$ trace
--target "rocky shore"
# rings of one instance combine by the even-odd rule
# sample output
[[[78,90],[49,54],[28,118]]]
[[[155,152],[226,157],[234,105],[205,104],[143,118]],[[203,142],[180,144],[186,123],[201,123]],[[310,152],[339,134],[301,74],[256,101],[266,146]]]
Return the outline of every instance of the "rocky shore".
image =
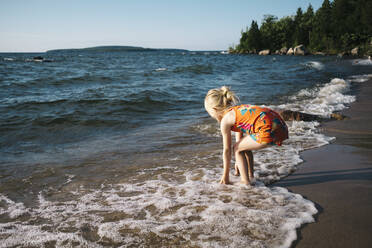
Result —
[[[269,49],[259,50],[261,51],[254,50],[248,51],[232,49],[229,50],[228,53],[233,54],[256,54],[264,56],[269,55],[293,55],[297,56],[314,55],[320,55],[324,56],[329,55],[336,55],[340,57],[352,56],[353,57],[363,57],[371,59],[372,51],[372,40],[369,46],[370,46],[367,53],[362,53],[360,47],[356,47],[352,49],[349,51],[345,51],[337,53],[333,52],[334,53],[319,51],[311,51],[301,44],[297,46],[288,48],[287,47],[283,47],[280,49],[273,51]]]

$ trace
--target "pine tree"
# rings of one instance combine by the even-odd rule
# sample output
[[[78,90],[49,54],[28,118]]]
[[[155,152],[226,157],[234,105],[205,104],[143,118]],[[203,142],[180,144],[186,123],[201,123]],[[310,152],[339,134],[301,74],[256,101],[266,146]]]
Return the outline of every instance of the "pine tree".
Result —
[[[313,27],[314,13],[312,5],[310,3],[307,10],[303,16],[302,24],[303,28],[304,35],[303,39],[303,43],[305,46],[309,46],[310,42],[310,37]]]
[[[248,49],[250,51],[254,51],[252,50],[258,51],[262,49],[262,46],[261,33],[258,27],[258,25],[256,21],[252,21],[251,26],[248,33],[247,37]]]
[[[280,45],[280,44],[276,37],[276,26],[275,24],[277,20],[277,17],[272,15],[265,15],[264,18],[263,22],[260,28],[260,32],[262,36],[263,45],[262,43],[264,49],[268,49],[272,50],[279,49]]]
[[[319,8],[315,15],[314,23],[314,27],[312,32],[311,35],[310,45],[313,49],[318,50],[325,50],[330,51],[330,50],[332,46],[332,39],[330,35],[332,29],[331,28],[331,5],[329,1],[330,0],[324,0],[323,4],[322,4],[321,8]]]
[[[294,18],[294,23],[295,27],[294,38],[293,37],[294,42],[294,46],[305,43],[304,42],[304,33],[302,20],[303,18],[303,13],[301,8],[298,8],[296,14]]]

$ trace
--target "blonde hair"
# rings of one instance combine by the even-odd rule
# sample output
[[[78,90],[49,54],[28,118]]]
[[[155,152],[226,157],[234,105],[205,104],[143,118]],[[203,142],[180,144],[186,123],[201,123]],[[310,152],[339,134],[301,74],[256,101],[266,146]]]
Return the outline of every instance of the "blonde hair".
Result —
[[[223,111],[223,110],[236,104],[239,100],[238,98],[233,91],[231,91],[229,87],[225,86],[220,87],[222,88],[218,88],[209,90],[205,98],[204,104],[206,110],[210,109],[214,109],[218,111]]]

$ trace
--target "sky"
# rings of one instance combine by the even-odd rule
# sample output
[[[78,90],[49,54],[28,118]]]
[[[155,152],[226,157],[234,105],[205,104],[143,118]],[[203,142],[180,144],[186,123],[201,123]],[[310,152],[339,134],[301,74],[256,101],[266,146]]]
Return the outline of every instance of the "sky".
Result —
[[[72,48],[79,48],[106,45],[118,45],[137,46],[149,48],[176,48],[192,50],[226,50],[229,46],[238,44],[242,30],[250,26],[252,20],[256,20],[260,24],[265,14],[271,14],[279,17],[294,15],[300,6],[305,12],[310,3],[316,11],[321,5],[324,0],[182,0],[42,0],[0,0],[0,52],[43,52],[51,49]]]

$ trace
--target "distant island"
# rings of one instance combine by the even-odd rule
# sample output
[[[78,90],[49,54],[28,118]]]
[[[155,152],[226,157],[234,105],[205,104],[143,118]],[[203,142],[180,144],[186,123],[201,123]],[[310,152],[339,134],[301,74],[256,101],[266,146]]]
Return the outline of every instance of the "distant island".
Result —
[[[330,55],[337,54],[340,56],[348,55],[357,56],[372,56],[372,0],[324,0],[322,6],[315,12],[310,4],[305,12],[300,8],[298,8],[296,14],[292,16],[286,16],[280,19],[273,15],[265,15],[263,20],[260,26],[253,20],[250,27],[241,32],[241,37],[238,45],[229,47],[229,53],[266,55],[270,54],[303,55],[309,54]]]
[[[182,49],[175,49],[167,48],[163,49],[153,48],[147,48],[132,46],[98,46],[94,47],[82,48],[60,49],[48,50],[47,53],[71,52],[137,52],[142,51],[146,52],[157,51],[184,52],[188,52],[188,50]]]

